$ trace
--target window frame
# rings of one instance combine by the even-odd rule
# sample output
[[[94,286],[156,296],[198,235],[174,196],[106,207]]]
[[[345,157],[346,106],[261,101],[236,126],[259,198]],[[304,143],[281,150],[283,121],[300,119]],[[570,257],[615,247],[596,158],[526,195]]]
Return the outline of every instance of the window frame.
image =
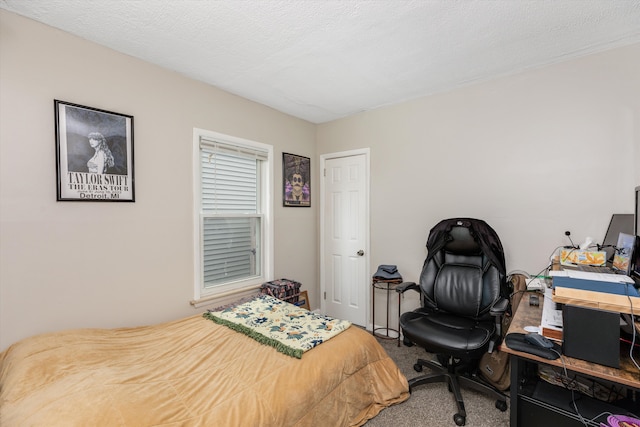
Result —
[[[194,267],[194,305],[205,300],[213,299],[256,289],[264,282],[272,280],[274,260],[273,218],[274,206],[273,174],[274,168],[273,146],[204,129],[194,128],[193,133],[193,217]],[[260,257],[261,274],[243,280],[235,280],[208,288],[204,287],[203,260],[203,239],[202,218],[211,214],[202,212],[202,177],[200,153],[200,144],[202,139],[213,142],[218,142],[236,147],[267,152],[267,159],[260,165],[259,178],[259,193],[258,202],[260,206],[258,214],[223,214],[219,216],[252,217],[261,216],[260,243]]]

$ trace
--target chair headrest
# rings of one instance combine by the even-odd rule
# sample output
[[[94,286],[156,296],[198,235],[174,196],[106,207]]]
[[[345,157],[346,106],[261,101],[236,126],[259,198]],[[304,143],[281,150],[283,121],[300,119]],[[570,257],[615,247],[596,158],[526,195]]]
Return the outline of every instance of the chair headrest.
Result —
[[[469,228],[462,226],[453,226],[449,232],[447,242],[444,247],[446,251],[462,255],[480,255],[482,252],[479,244],[471,234]]]

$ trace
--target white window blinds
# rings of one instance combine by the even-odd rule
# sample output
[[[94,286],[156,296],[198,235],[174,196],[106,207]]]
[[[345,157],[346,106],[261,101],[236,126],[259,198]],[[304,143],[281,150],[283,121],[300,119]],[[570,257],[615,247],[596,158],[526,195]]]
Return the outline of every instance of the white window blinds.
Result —
[[[205,289],[233,281],[246,279],[260,274],[261,254],[260,246],[261,226],[263,219],[260,192],[261,163],[267,160],[268,153],[257,149],[201,139],[200,143],[201,189],[202,270]]]

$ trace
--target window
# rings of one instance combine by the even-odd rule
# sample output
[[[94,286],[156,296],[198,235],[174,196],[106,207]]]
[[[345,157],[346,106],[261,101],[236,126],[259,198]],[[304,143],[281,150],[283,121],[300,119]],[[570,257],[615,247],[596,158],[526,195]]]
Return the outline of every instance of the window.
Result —
[[[194,178],[195,198],[194,238],[196,250],[196,275],[195,300],[255,288],[270,278],[272,269],[272,228],[271,224],[272,202],[271,192],[272,184],[272,146],[199,129],[194,129]]]

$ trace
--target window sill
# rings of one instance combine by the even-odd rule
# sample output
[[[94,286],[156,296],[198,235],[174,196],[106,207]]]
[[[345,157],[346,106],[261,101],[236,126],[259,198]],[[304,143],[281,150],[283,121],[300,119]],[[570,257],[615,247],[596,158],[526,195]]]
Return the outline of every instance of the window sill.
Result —
[[[198,299],[191,300],[190,303],[194,308],[199,308],[204,306],[216,304],[217,305],[223,305],[253,294],[262,286],[258,284],[215,294],[206,296]]]

